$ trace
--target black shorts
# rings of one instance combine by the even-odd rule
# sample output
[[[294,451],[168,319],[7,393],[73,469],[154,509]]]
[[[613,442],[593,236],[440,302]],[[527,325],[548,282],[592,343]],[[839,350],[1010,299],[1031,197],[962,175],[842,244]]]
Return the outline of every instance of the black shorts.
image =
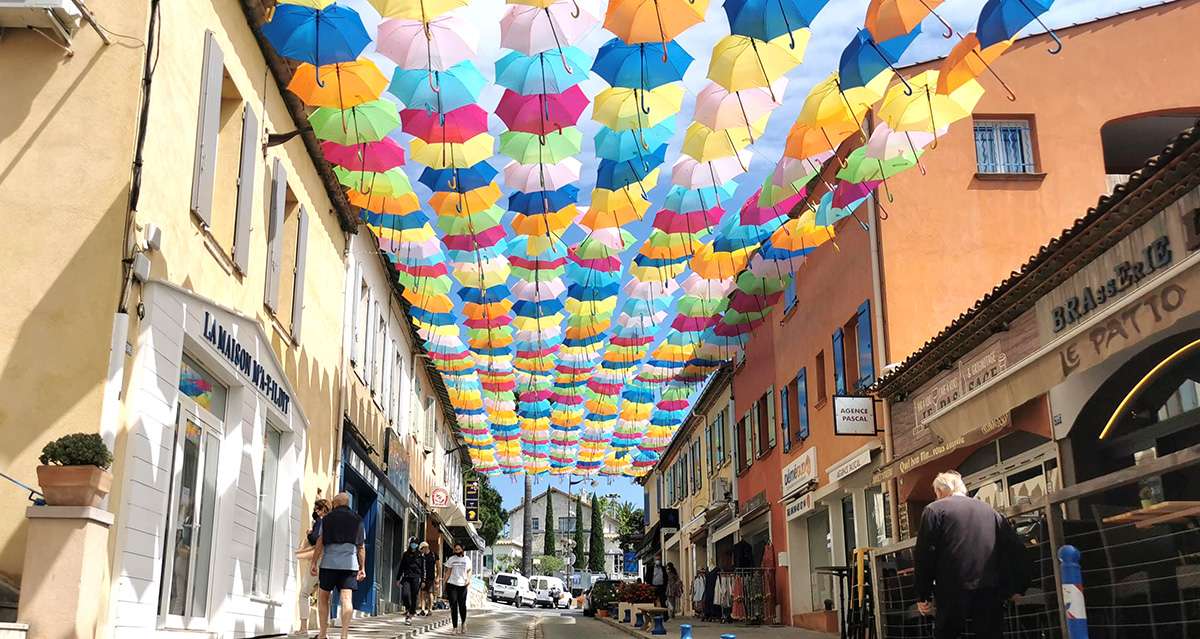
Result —
[[[321,590],[327,591],[331,592],[335,590],[356,590],[358,583],[357,576],[358,570],[331,569],[321,568],[319,571],[319,586]]]

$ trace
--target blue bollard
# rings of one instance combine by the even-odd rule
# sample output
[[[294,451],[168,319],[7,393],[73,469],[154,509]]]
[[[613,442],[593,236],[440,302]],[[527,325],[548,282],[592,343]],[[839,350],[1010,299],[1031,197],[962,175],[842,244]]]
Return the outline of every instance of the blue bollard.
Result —
[[[654,621],[654,627],[651,632],[652,635],[666,635],[666,629],[664,625],[664,616],[660,615],[655,615],[653,619]]]
[[[692,626],[689,624],[680,624],[680,639],[692,639]]]
[[[736,639],[736,635],[734,634],[722,634],[719,639]]]
[[[1088,639],[1089,636],[1080,562],[1081,553],[1077,548],[1071,545],[1064,545],[1059,549],[1058,556],[1061,563],[1063,604],[1067,620],[1067,626],[1069,639]]]
[[[636,617],[634,625],[639,628],[645,625],[644,613],[640,610],[636,612]]]
[[[623,622],[625,623],[629,623],[631,619],[631,609],[629,608],[625,608]]]

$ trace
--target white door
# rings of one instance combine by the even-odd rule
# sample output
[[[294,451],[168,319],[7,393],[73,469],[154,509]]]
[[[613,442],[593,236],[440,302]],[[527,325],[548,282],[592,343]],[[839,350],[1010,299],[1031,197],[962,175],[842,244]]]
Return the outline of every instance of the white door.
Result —
[[[202,629],[206,627],[210,611],[210,587],[212,571],[212,544],[214,536],[217,495],[217,472],[222,434],[219,420],[189,397],[181,397],[173,461],[173,480],[163,567],[160,612],[166,626],[175,628]]]

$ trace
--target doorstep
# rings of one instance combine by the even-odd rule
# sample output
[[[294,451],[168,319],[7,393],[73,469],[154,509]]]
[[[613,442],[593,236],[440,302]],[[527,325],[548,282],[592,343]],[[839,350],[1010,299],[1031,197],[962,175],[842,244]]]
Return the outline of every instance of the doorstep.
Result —
[[[657,639],[664,637],[671,639],[678,637],[680,624],[691,624],[693,639],[720,639],[721,635],[731,634],[740,639],[777,639],[780,630],[786,630],[786,634],[789,639],[837,639],[838,635],[785,626],[756,626],[703,622],[687,617],[677,618],[666,621],[667,635],[656,635],[636,629],[632,624],[624,624],[611,618],[595,618],[628,636],[638,639]]]

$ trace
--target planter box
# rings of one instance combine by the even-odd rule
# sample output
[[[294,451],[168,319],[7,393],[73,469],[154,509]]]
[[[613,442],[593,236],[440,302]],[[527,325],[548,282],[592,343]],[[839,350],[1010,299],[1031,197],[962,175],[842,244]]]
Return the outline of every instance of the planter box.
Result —
[[[37,467],[37,475],[40,487],[47,504],[53,506],[83,506],[98,507],[109,492],[113,475],[96,466],[66,466],[44,465]]]

